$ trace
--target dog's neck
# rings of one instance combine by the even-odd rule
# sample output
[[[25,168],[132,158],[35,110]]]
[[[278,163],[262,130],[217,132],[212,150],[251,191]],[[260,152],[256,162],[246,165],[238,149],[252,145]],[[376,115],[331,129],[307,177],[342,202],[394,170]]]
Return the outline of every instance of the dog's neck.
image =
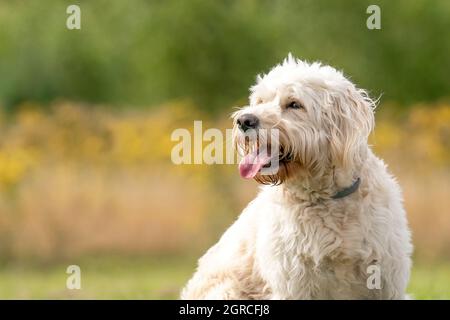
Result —
[[[350,169],[345,169],[339,166],[331,165],[318,174],[313,174],[305,170],[301,170],[294,176],[284,182],[280,187],[284,195],[295,200],[300,200],[315,203],[325,200],[330,200],[337,199],[336,195],[349,195],[354,192],[358,188],[361,175],[362,163],[358,163]]]

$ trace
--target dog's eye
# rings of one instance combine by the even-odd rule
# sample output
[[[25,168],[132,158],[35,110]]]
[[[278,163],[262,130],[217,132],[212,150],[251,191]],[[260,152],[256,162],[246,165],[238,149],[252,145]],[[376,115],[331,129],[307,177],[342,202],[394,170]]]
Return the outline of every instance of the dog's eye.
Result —
[[[286,106],[286,108],[299,109],[304,107],[300,104],[300,103],[296,101],[293,101],[289,103]]]

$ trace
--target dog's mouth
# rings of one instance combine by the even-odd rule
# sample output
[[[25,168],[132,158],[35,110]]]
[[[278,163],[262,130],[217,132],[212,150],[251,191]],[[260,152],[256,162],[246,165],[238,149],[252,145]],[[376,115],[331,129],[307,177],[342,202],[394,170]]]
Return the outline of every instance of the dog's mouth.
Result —
[[[275,174],[279,167],[280,166],[288,162],[292,161],[292,155],[289,153],[284,151],[284,147],[280,146],[279,150],[272,155],[270,146],[267,148],[261,149],[257,148],[252,152],[248,152],[241,160],[239,164],[239,171],[242,178],[249,179],[255,178],[258,173],[271,175]],[[267,173],[261,172],[265,169],[269,169]]]

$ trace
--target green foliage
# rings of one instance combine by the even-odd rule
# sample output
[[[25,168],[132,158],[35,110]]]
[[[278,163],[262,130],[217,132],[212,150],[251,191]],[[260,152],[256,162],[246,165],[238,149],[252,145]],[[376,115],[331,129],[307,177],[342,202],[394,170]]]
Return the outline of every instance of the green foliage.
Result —
[[[370,30],[366,28],[366,7],[375,2],[367,0],[335,1],[292,0],[280,1],[235,0],[223,1],[191,0],[187,1],[101,0],[77,1],[81,8],[82,30],[66,30],[66,7],[74,1],[49,0],[33,1],[4,1],[0,2],[0,104],[12,108],[24,101],[30,100],[44,103],[59,98],[117,105],[153,105],[172,99],[191,99],[205,110],[213,111],[243,102],[256,74],[264,71],[281,60],[290,52],[303,59],[324,61],[345,70],[360,86],[367,88],[376,96],[383,93],[385,100],[393,100],[403,105],[418,101],[430,101],[450,96],[450,81],[444,66],[449,66],[450,38],[446,35],[450,29],[450,2],[446,0],[390,1],[375,1],[381,8],[382,30]]]

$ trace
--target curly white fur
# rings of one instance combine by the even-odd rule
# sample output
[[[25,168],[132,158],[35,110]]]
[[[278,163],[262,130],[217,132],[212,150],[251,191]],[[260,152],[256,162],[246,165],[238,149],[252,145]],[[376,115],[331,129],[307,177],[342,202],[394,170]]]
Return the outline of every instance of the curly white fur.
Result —
[[[235,120],[244,113],[254,114],[260,119],[262,128],[278,128],[280,132],[280,144],[294,157],[276,178],[281,184],[262,187],[260,193],[244,210],[237,220],[220,239],[199,261],[198,270],[181,293],[183,299],[404,299],[410,272],[412,246],[400,189],[394,178],[387,172],[385,164],[372,153],[367,141],[374,124],[374,103],[363,90],[357,88],[340,72],[329,66],[299,61],[289,56],[283,63],[273,68],[268,74],[258,78],[257,83],[251,88],[250,105],[234,113]],[[381,278],[381,289],[367,288],[368,268],[371,264],[379,267]],[[331,199],[332,195],[350,185],[358,176],[362,182],[356,192],[342,199]],[[301,110],[289,110],[284,106],[293,99],[302,105]],[[236,137],[239,146],[240,133],[236,129]]]

